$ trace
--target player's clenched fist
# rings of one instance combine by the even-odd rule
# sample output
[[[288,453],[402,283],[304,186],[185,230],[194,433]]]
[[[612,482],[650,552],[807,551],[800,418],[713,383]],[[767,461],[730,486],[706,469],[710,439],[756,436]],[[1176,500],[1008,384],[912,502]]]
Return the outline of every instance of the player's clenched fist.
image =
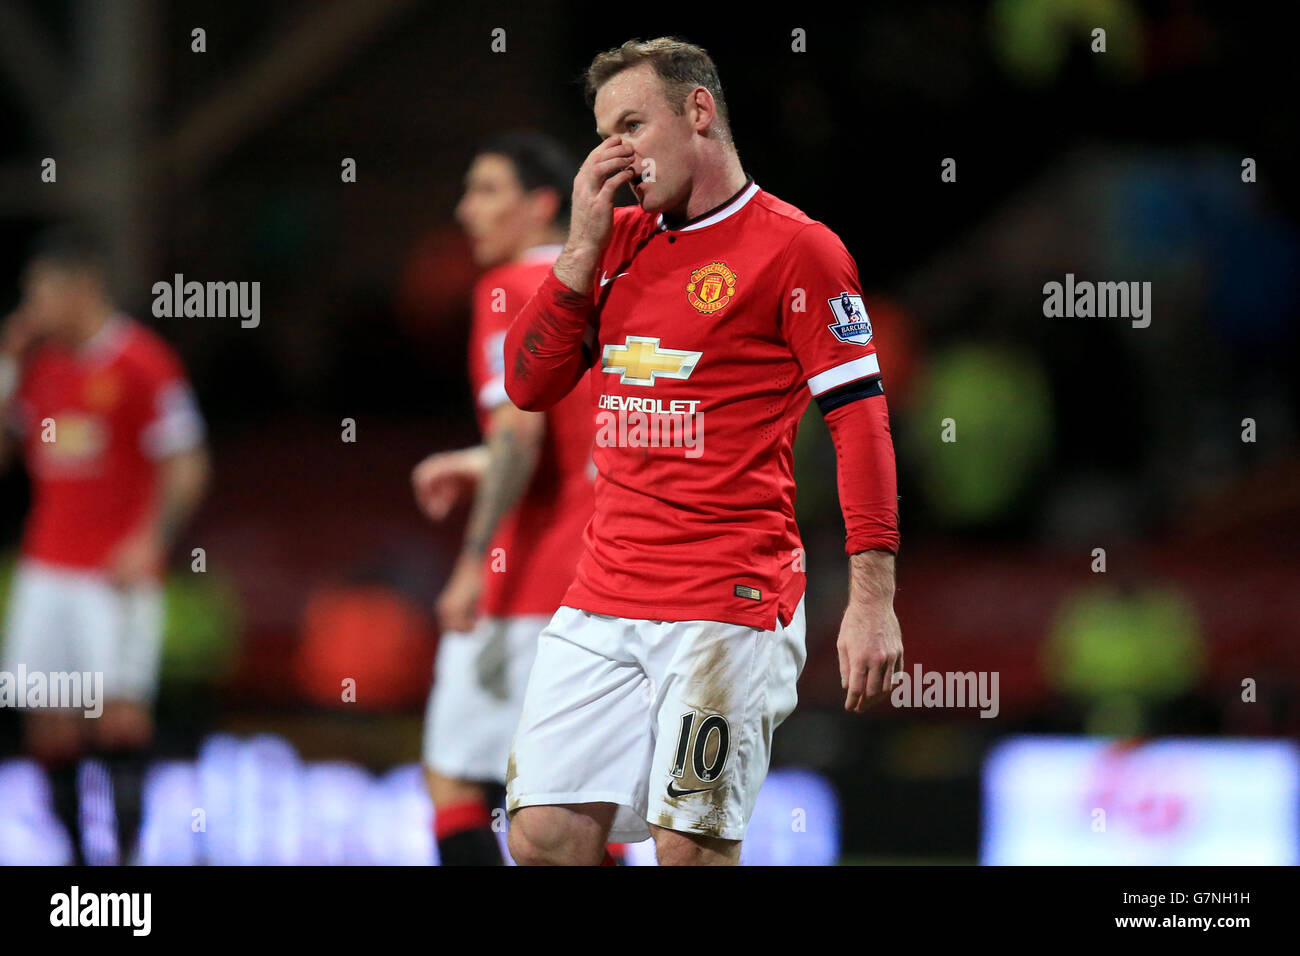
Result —
[[[636,174],[633,159],[633,146],[623,144],[619,135],[611,135],[589,154],[576,175],[573,189],[569,239],[554,268],[556,277],[575,291],[586,293],[591,290],[594,270],[611,233],[615,193],[620,187],[630,182]]]
[[[411,479],[416,500],[425,515],[436,522],[447,517],[453,507],[481,476],[486,467],[486,450],[480,447],[449,452],[431,454],[413,469]]]

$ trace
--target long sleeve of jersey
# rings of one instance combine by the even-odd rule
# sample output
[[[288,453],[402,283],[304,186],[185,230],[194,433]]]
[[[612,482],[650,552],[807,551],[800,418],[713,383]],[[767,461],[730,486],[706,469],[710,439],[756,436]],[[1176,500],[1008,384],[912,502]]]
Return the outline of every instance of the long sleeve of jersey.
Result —
[[[861,292],[855,263],[839,238],[826,226],[814,222],[795,235],[783,257],[783,285],[788,291],[781,318],[786,340],[804,372],[806,384],[828,424],[836,451],[838,492],[846,529],[846,553],[851,554],[874,549],[897,552],[899,545],[895,457],[879,361]]]
[[[846,528],[846,553],[851,555],[865,550],[882,550],[897,553],[899,546],[896,473],[894,451],[889,425],[887,405],[883,394],[875,394],[835,407],[824,415],[836,450],[838,494]]]
[[[505,339],[505,390],[511,401],[519,408],[531,411],[543,411],[553,406],[567,395],[590,366],[590,357],[584,348],[593,302],[591,296],[575,292],[559,280],[551,270],[547,272],[545,279],[511,324]]]

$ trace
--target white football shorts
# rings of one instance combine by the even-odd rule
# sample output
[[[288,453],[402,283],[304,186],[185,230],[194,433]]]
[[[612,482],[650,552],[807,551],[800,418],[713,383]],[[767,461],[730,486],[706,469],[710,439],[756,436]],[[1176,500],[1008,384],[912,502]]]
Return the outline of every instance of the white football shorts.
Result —
[[[126,590],[115,588],[103,573],[57,567],[30,560],[21,560],[15,570],[8,603],[1,660],[5,671],[16,673],[21,664],[29,675],[38,671],[46,674],[80,672],[103,673],[103,695],[107,700],[153,701],[157,688],[164,617],[163,589],[157,584],[139,585]]]
[[[472,633],[446,633],[440,639],[434,667],[434,681],[427,705],[423,741],[424,765],[445,777],[461,780],[504,783],[511,739],[518,722],[528,678],[536,650],[538,636],[549,620],[544,614],[506,618],[481,618]]]
[[[542,633],[511,753],[507,785],[508,812],[527,806],[605,802],[619,805],[608,840],[637,843],[650,837],[649,825],[730,840],[742,840],[769,765],[774,729],[793,711],[797,700],[796,684],[806,659],[804,603],[801,599],[789,626],[770,631],[711,621],[667,622],[618,618],[561,606]]]

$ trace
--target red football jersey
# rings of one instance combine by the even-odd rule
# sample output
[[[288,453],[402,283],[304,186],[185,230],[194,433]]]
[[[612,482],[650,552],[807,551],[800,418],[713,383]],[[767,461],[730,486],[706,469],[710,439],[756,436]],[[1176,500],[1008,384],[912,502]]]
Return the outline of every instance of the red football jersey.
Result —
[[[59,566],[103,570],[115,547],[149,517],[157,495],[157,461],[198,444],[203,439],[203,423],[178,358],[160,337],[123,315],[110,318],[93,337],[74,350],[54,343],[39,347],[25,367],[14,408],[33,491],[33,505],[27,521],[22,546],[23,556]]]
[[[832,230],[751,183],[727,203],[673,230],[636,206],[616,208],[611,239],[602,257],[595,294],[598,345],[586,392],[596,417],[596,509],[585,535],[585,549],[564,604],[603,614],[651,620],[713,620],[772,630],[778,621],[788,624],[805,588],[802,550],[794,513],[793,446],[797,425],[811,398],[880,375],[854,261]]]
[[[489,545],[480,612],[493,617],[553,614],[571,583],[582,546],[582,534],[593,510],[592,421],[586,397],[575,392],[546,412],[546,434],[536,470],[522,499],[502,522]],[[532,249],[521,260],[495,267],[482,276],[474,288],[469,370],[481,429],[485,434],[492,409],[508,401],[504,380],[504,338],[512,320],[535,291],[561,251],[557,245]]]

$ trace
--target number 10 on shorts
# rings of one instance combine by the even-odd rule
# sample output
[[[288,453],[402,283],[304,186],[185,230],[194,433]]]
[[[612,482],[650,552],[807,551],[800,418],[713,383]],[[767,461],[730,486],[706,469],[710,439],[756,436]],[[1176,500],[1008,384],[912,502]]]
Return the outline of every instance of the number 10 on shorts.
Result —
[[[681,715],[679,732],[671,775],[680,780],[685,774],[688,757],[695,777],[702,783],[708,783],[717,779],[725,768],[728,755],[730,734],[728,721],[720,714],[707,715],[696,725],[698,715],[694,711]]]

